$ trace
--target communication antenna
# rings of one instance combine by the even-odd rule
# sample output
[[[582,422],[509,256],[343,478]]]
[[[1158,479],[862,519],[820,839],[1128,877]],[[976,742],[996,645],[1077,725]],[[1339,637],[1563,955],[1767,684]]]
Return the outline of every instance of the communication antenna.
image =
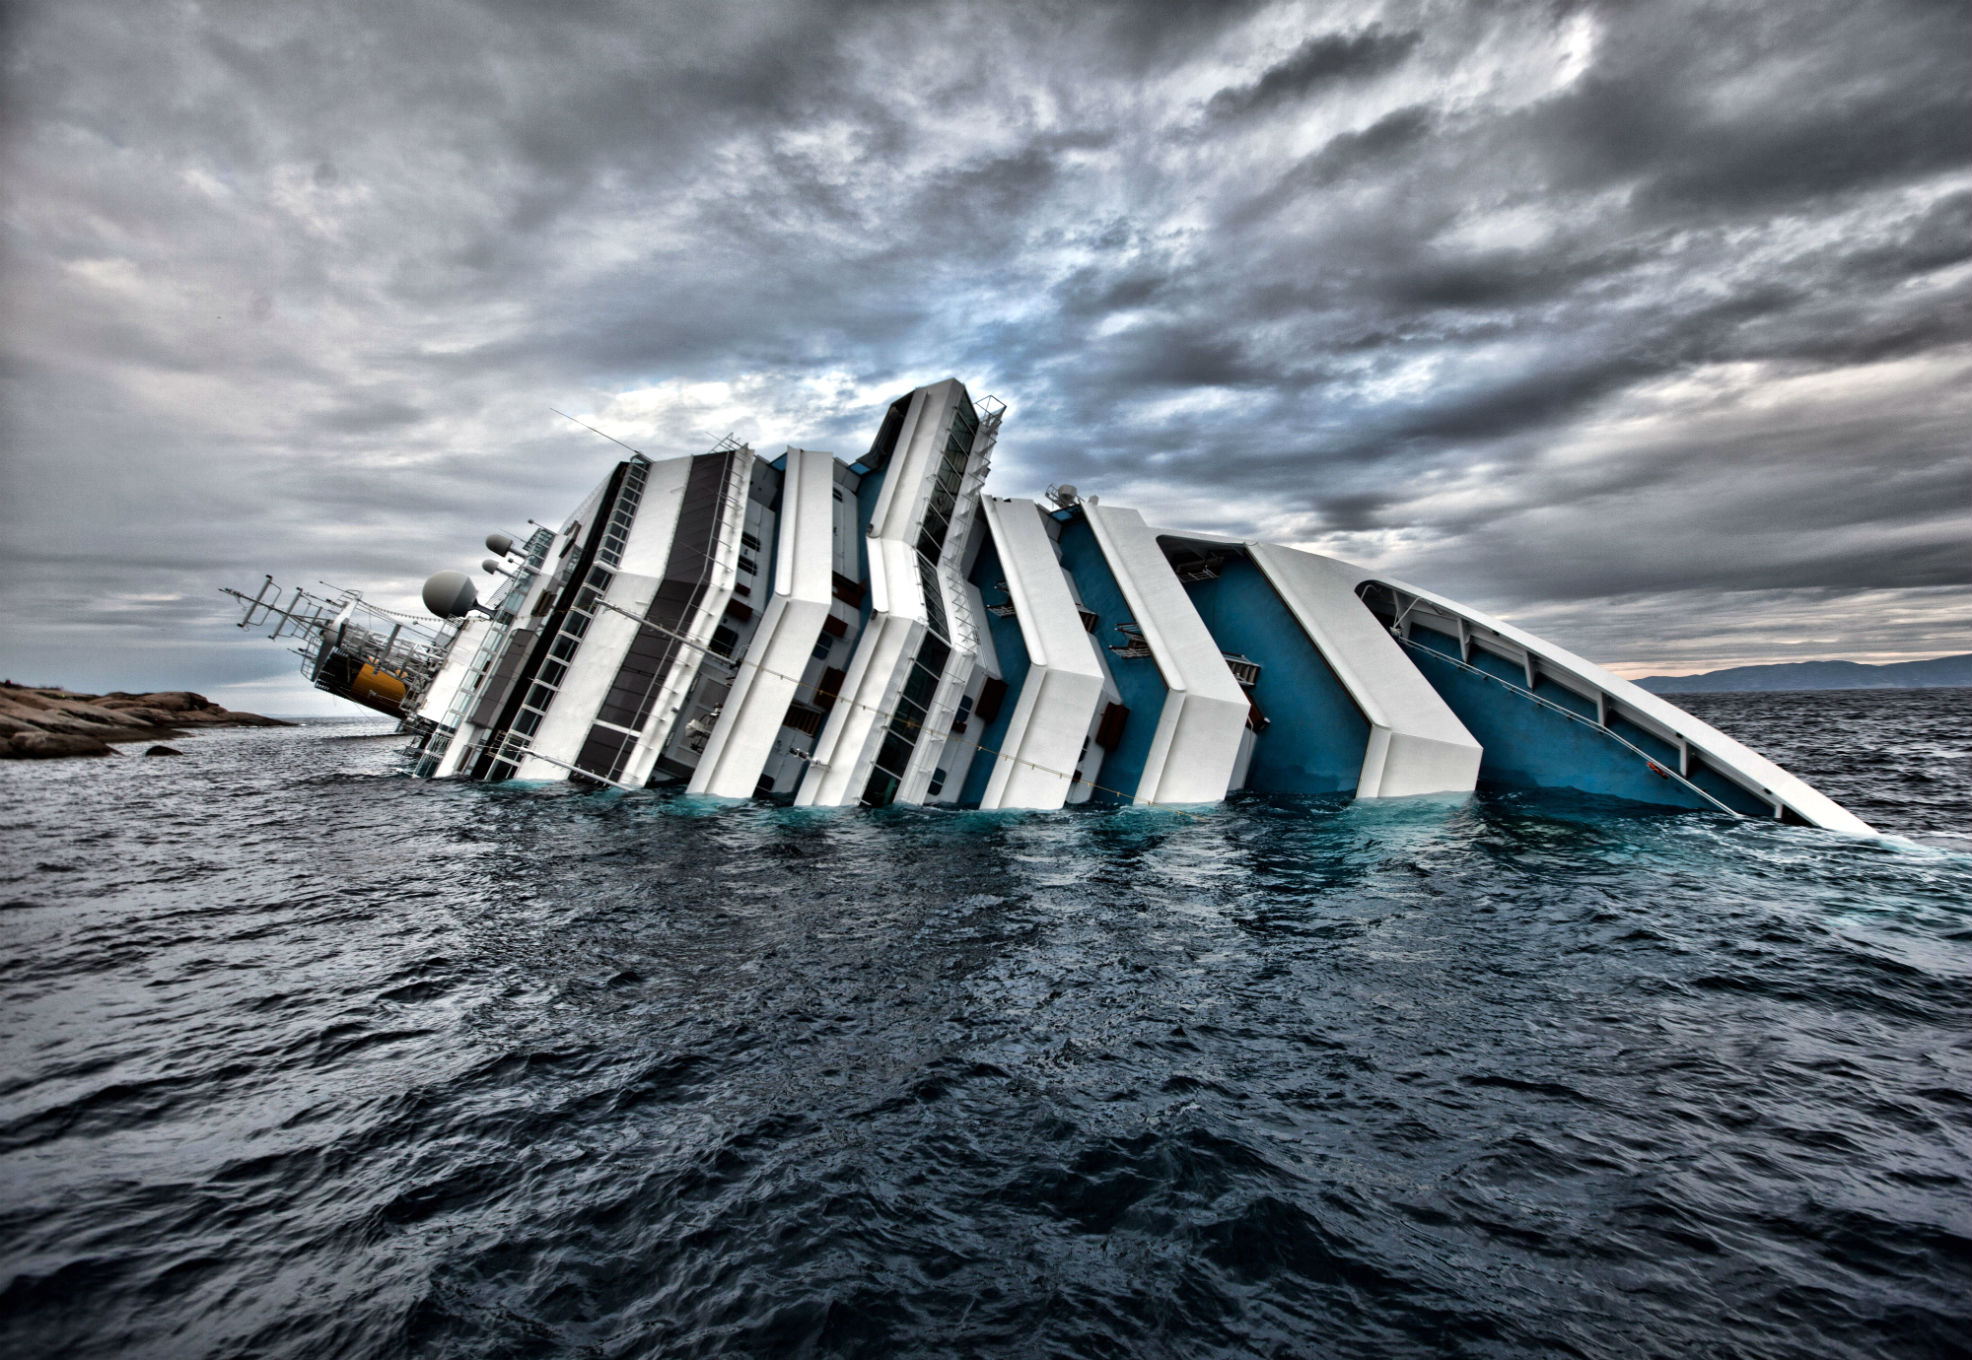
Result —
[[[632,452],[642,457],[649,457],[639,450],[581,420],[550,406],[551,411]]]

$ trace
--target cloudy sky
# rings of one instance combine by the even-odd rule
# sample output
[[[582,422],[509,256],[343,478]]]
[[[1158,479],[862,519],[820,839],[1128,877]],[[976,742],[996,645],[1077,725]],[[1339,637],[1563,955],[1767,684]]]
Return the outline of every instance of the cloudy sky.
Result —
[[[311,709],[290,656],[233,629],[217,585],[329,581],[407,604],[429,570],[476,563],[484,532],[561,516],[617,452],[549,411],[560,406],[659,457],[701,451],[730,430],[760,447],[864,448],[889,397],[950,373],[1011,405],[991,488],[1029,496],[1060,479],[1172,524],[1280,539],[1374,564],[1511,618],[1631,675],[1792,658],[1896,659],[1972,650],[1972,19],[1964,0],[1772,0],[1768,3],[1172,4],[533,3],[505,0],[323,5],[66,1],[8,5],[1,107],[0,673],[82,687],[198,687],[240,707]]]

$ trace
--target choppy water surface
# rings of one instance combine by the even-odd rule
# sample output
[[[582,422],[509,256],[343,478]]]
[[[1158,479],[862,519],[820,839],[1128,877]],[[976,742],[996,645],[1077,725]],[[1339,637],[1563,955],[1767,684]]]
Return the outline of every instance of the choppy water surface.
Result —
[[[807,813],[606,794],[416,784],[372,723],[201,735],[180,759],[0,766],[0,1351],[10,1355],[1874,1355],[1964,1354],[1972,1331],[1972,694],[1691,698],[1690,704],[1904,836],[1859,841],[1769,824],[1512,799],[1398,808],[1244,800],[1210,814]]]

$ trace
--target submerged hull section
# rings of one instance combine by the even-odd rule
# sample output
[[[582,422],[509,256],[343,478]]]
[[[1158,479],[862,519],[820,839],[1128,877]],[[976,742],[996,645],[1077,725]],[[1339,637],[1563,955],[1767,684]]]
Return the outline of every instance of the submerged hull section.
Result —
[[[1427,591],[1350,566],[1365,604],[1390,630],[1418,669],[1484,745],[1480,781],[1502,787],[1567,789],[1664,806],[1730,812],[1867,835],[1870,826],[1800,779],[1688,713],[1580,657],[1502,621]]]
[[[759,793],[778,739],[791,714],[820,711],[800,701],[814,698],[820,680],[804,681],[820,639],[827,638],[834,590],[834,460],[828,453],[791,449],[783,461],[771,584],[759,624],[734,678],[689,785],[693,793],[739,798]]]
[[[918,804],[1045,810],[1086,802],[1164,806],[1212,804],[1233,791],[1374,798],[1462,795],[1481,787],[1560,789],[1661,807],[1769,818],[1865,834],[1864,822],[1731,738],[1569,652],[1446,598],[1348,563],[1279,545],[1150,528],[1136,512],[1053,491],[1048,504],[982,495],[1004,408],[950,379],[909,392],[889,406],[868,452],[854,461],[799,448],[769,460],[733,440],[696,457],[623,460],[556,530],[540,529],[521,547],[495,534],[506,584],[499,597],[402,663],[402,646],[349,629],[330,637],[321,612],[286,610],[323,638],[311,658],[322,687],[410,720],[425,744],[419,773],[480,779],[568,780],[633,789],[673,784],[707,797],[786,797],[803,806]]]

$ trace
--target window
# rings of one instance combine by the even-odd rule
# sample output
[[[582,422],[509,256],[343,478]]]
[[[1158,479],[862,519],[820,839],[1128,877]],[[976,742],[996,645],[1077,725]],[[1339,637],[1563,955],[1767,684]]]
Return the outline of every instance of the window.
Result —
[[[883,468],[893,452],[914,394],[908,394],[892,403],[873,443],[863,462],[871,471]]]
[[[991,723],[998,717],[1008,690],[1005,680],[998,677],[988,677],[984,683],[975,710],[982,723]]]
[[[831,667],[824,670],[817,682],[814,700],[817,706],[827,709],[832,708],[840,694],[846,679],[846,673],[843,669]]]
[[[966,399],[962,396],[949,433],[947,443],[934,479],[934,490],[922,525],[917,547],[918,551],[935,563],[940,556],[949,530],[949,521],[955,506],[979,421]]]
[[[876,760],[878,766],[893,773],[900,774],[908,763],[914,745],[896,732],[887,733]]]
[[[796,702],[791,704],[783,718],[783,725],[794,729],[807,735],[813,736],[819,733],[826,719],[826,714],[822,711]]]
[[[862,801],[865,806],[876,807],[886,806],[893,801],[901,781],[878,768],[872,774],[866,786]]]
[[[950,655],[950,648],[936,636],[927,635],[923,640],[886,735],[875,761],[875,766],[862,799],[867,806],[884,806],[893,800],[913,752],[931,700]]]
[[[917,558],[925,611],[928,625],[938,637],[945,637],[949,634],[942,596],[935,574],[933,560],[920,553]]]

